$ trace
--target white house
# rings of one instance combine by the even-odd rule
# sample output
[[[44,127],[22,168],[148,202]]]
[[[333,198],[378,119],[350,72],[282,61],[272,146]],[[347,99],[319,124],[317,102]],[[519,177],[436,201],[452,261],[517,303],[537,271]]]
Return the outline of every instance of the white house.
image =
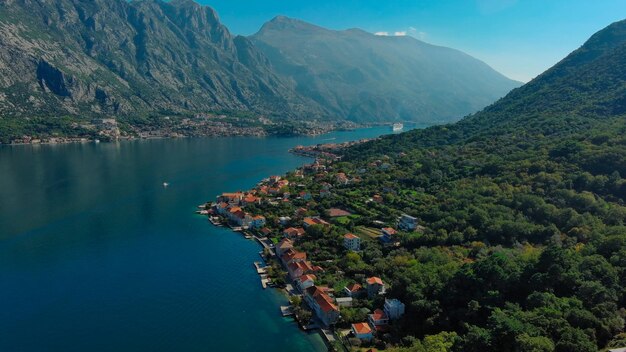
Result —
[[[338,297],[340,298],[336,298],[337,305],[340,307],[352,307],[353,299],[352,297]]]
[[[397,299],[385,299],[384,310],[389,319],[394,320],[399,319],[405,312],[405,305]]]
[[[359,251],[360,249],[361,239],[357,236],[351,233],[349,233],[344,235],[344,247],[349,250],[355,251]]]

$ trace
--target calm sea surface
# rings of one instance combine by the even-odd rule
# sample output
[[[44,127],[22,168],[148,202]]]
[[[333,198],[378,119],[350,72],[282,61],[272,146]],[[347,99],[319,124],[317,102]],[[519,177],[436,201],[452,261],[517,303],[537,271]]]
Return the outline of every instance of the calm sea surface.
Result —
[[[0,351],[109,351],[166,350],[207,351],[321,351],[324,347],[319,335],[302,333],[291,320],[280,317],[278,306],[287,299],[273,289],[263,290],[252,263],[259,258],[259,245],[225,229],[213,227],[205,218],[194,214],[196,205],[212,199],[220,192],[248,189],[265,177],[286,172],[308,161],[304,158],[289,154],[287,150],[292,146],[353,140],[390,133],[389,126],[345,132],[338,132],[316,137],[276,138],[210,138],[134,141],[114,143],[0,147]],[[162,186],[164,181],[171,183],[167,189]]]

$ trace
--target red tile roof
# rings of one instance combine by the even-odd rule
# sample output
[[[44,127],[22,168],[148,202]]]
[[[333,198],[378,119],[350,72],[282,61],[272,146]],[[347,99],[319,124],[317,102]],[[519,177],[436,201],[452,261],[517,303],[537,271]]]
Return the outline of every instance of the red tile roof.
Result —
[[[319,288],[315,286],[308,288],[307,292],[312,296],[316,303],[320,306],[321,310],[327,313],[331,311],[338,311],[337,306],[333,302],[332,298],[329,295]]]
[[[357,283],[354,283],[349,285],[348,284],[347,289],[351,292],[356,292],[362,289],[362,287],[361,285]]]
[[[344,238],[349,239],[354,239],[359,238],[359,237],[351,233],[347,233],[349,234],[345,234],[344,237]]]
[[[366,280],[366,281],[368,285],[378,284],[379,285],[383,285],[383,281],[378,277],[371,277]]]
[[[397,233],[397,231],[395,229],[391,228],[387,227],[389,228],[385,228],[381,229],[388,233],[392,235]]]
[[[352,328],[355,333],[360,334],[368,334],[372,333],[372,330],[368,323],[362,322],[363,323],[358,323],[352,324]]]
[[[329,225],[329,223],[319,218],[315,217],[308,217],[303,219],[304,223],[308,225]]]
[[[376,309],[371,315],[373,320],[375,321],[384,320],[388,319],[386,314],[383,310],[379,309]]]
[[[300,282],[303,282],[309,280],[314,281],[316,278],[316,276],[311,274],[305,274],[307,275],[302,275],[299,279]]]

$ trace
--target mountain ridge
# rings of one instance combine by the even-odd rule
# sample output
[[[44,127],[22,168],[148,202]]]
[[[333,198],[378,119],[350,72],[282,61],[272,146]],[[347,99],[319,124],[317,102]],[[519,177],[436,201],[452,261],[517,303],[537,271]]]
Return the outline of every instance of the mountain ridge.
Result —
[[[216,11],[191,0],[164,1],[160,0],[0,0],[0,115],[10,127],[18,118],[20,124],[29,124],[30,118],[50,119],[67,116],[83,119],[114,117],[189,115],[210,112],[233,114],[248,113],[290,123],[351,120],[361,123],[401,121],[439,123],[455,120],[488,104],[515,85],[468,55],[452,49],[432,46],[409,38],[380,38],[359,29],[343,30],[342,36],[356,37],[367,42],[396,42],[398,51],[404,46],[435,48],[429,61],[443,61],[449,54],[454,56],[448,65],[457,67],[453,73],[447,73],[447,68],[404,64],[398,66],[404,72],[396,73],[396,67],[378,56],[361,66],[354,65],[364,53],[343,42],[323,48],[318,47],[306,54],[324,58],[325,52],[339,53],[341,61],[325,61],[322,75],[306,69],[307,61],[288,66],[314,81],[310,86],[300,84],[291,74],[277,69],[275,60],[294,63],[298,56],[283,51],[278,60],[275,51],[267,52],[256,38],[234,35],[222,24]],[[312,33],[323,32],[334,36],[337,32],[298,20],[277,16],[258,31],[272,31],[281,26],[300,27]],[[406,76],[429,82],[448,76],[443,90],[425,83],[415,86],[411,80],[394,80],[395,75]],[[468,62],[473,63],[467,68],[480,71],[478,76],[464,73],[460,68]],[[381,81],[387,96],[379,95],[376,87]]]
[[[284,16],[278,16],[263,25],[259,31],[250,37],[264,53],[279,73],[293,81],[297,91],[309,96],[336,115],[355,121],[380,119],[431,122],[456,120],[485,106],[520,84],[496,72],[486,64],[458,50],[429,44],[409,36],[378,36],[359,29],[333,30]]]

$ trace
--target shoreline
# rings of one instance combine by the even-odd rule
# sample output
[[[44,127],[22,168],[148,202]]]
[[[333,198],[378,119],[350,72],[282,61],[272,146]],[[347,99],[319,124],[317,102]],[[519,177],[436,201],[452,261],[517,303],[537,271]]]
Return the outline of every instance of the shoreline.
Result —
[[[260,279],[261,285],[263,290],[272,289],[288,300],[288,306],[277,305],[280,315],[284,318],[291,318],[292,322],[296,324],[301,333],[308,334],[317,334],[321,339],[326,347],[327,351],[331,351],[332,347],[323,327],[313,324],[313,327],[308,328],[299,321],[293,313],[286,314],[283,310],[286,307],[293,308],[289,298],[302,295],[295,294],[289,291],[289,287],[293,288],[290,283],[283,286],[278,286],[268,279],[267,273],[266,269],[270,267],[269,262],[277,257],[275,253],[271,248],[270,257],[265,256],[265,249],[270,248],[255,234],[251,234],[246,230],[231,226],[223,216],[214,216],[196,211],[197,215],[208,216],[208,221],[214,226],[229,229],[231,233],[235,233],[240,234],[243,239],[254,241],[260,250],[259,252],[262,262],[256,261],[252,261],[252,267],[254,267]],[[208,207],[214,205],[206,202],[203,206]],[[197,207],[202,208],[202,204]],[[220,219],[215,221],[215,217]]]
[[[270,281],[266,284],[264,283],[266,272],[261,273],[260,270],[270,268],[269,261],[277,256],[273,252],[268,259],[264,254],[265,249],[267,248],[260,238],[254,234],[250,235],[246,235],[246,230],[239,230],[227,224],[228,220],[221,216],[218,224],[214,222],[209,214],[209,221],[213,226],[227,228],[233,233],[239,233],[243,239],[255,242],[260,249],[259,254],[263,262],[253,261],[252,265],[256,270],[259,276],[263,290],[268,289],[272,289],[287,299],[289,303],[287,307],[291,308],[292,306],[290,299],[295,296],[300,296],[289,291],[290,283],[284,286],[277,286]],[[280,305],[278,307],[279,312],[283,318],[291,318],[292,322],[296,324],[301,333],[308,334],[316,333],[320,337],[326,347],[327,351],[331,351],[332,347],[323,327],[317,325],[307,329],[296,317],[293,313],[286,315],[283,311],[284,306]],[[259,267],[258,263],[262,263],[263,267]],[[195,213],[199,215],[205,215],[198,212]],[[208,203],[204,206],[211,205],[211,204]]]

